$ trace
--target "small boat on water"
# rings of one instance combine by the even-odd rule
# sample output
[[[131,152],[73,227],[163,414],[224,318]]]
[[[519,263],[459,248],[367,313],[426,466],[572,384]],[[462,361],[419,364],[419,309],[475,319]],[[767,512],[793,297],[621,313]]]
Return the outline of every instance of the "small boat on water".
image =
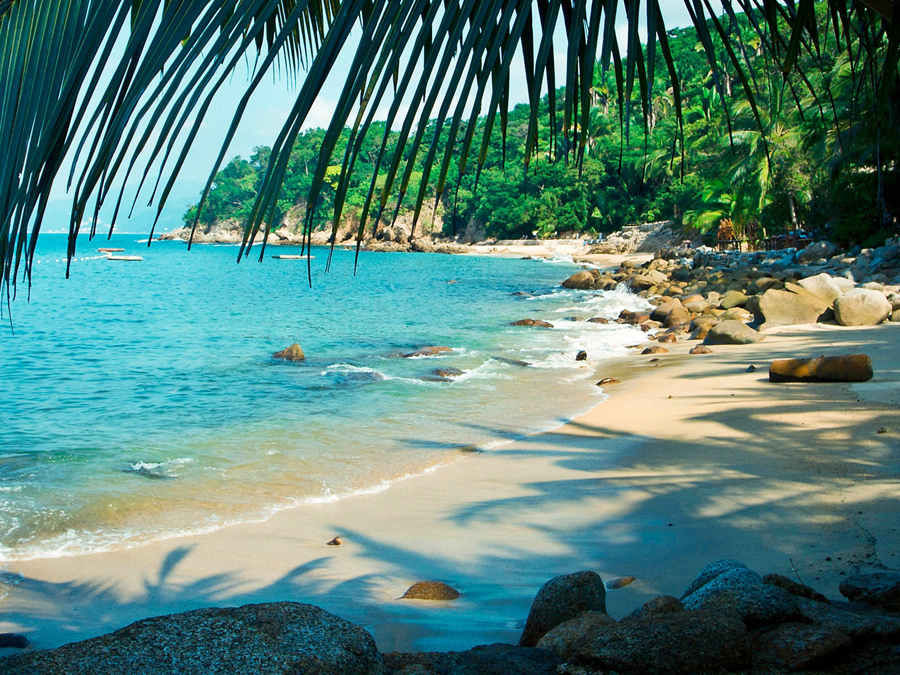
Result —
[[[298,260],[315,259],[315,256],[301,255],[289,255],[283,254],[281,255],[273,255],[272,258],[275,259]]]
[[[99,253],[100,252],[108,252],[106,253],[115,252],[123,252],[125,248],[98,248]]]
[[[144,259],[140,256],[119,256],[109,255],[106,260],[123,261],[141,261]]]

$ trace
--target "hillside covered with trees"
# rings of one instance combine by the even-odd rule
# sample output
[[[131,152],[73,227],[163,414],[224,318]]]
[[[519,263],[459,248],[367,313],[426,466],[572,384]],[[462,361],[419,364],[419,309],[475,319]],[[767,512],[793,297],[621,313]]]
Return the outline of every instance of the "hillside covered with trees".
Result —
[[[895,233],[900,185],[897,173],[898,129],[889,116],[897,114],[896,85],[887,104],[887,119],[877,115],[877,75],[846,54],[886,48],[869,25],[853,26],[850,50],[838,49],[826,23],[826,5],[815,5],[823,43],[817,57],[802,53],[804,75],[783,76],[751,24],[763,17],[723,17],[729,44],[713,41],[719,67],[711,68],[695,28],[668,31],[669,46],[681,85],[674,88],[658,49],[651,87],[643,63],[638,74],[650,94],[646,111],[636,90],[629,99],[617,100],[615,82],[621,62],[596,77],[591,89],[587,143],[578,145],[579,123],[564,119],[562,91],[544,97],[538,114],[540,139],[528,169],[524,171],[530,108],[519,104],[495,119],[487,148],[472,147],[461,176],[458,152],[447,172],[446,184],[438,194],[434,168],[429,186],[421,187],[427,151],[404,157],[391,177],[391,166],[378,160],[384,124],[365,137],[345,199],[344,225],[357,224],[366,204],[373,173],[379,174],[366,228],[371,231],[378,214],[378,193],[390,179],[393,188],[379,219],[384,224],[399,214],[407,221],[429,219],[435,206],[445,235],[458,235],[473,225],[487,237],[506,238],[561,236],[572,233],[599,234],[640,222],[672,219],[694,234],[714,230],[722,218],[730,218],[740,235],[757,238],[799,228],[821,232],[840,242],[875,243]],[[258,148],[250,158],[235,158],[220,171],[198,220],[201,228],[226,221],[247,222],[268,160],[269,148]],[[279,220],[292,229],[301,227],[324,129],[302,132],[294,146],[277,211]],[[351,132],[344,130],[317,204],[314,221],[318,228],[330,228],[343,151]],[[439,125],[433,120],[423,132],[422,148],[429,148]],[[738,58],[750,76],[742,80],[728,64]],[[389,132],[384,156],[391,156],[398,135]],[[183,216],[189,227],[197,216],[196,205]],[[419,194],[425,195],[421,218],[414,211]],[[676,97],[681,97],[683,117],[676,115]],[[447,123],[441,125],[442,141],[447,135]]]

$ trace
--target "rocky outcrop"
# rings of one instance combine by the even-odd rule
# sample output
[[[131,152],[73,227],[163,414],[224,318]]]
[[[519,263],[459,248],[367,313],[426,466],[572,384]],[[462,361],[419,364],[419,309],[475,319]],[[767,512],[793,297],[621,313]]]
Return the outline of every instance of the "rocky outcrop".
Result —
[[[567,620],[572,619],[586,611],[606,612],[605,598],[607,593],[599,575],[591,571],[582,571],[575,573],[556,577],[547,582],[539,591],[533,602],[522,634],[519,641],[519,647],[533,647],[550,630]]]
[[[113,633],[51,650],[20,654],[0,661],[0,670],[6,675],[168,675],[175,673],[186,675],[343,675],[350,672],[365,675],[383,675],[387,670],[370,634],[362,628],[312,605],[289,602],[280,602],[229,608],[210,608],[143,620]]]
[[[606,235],[603,241],[590,249],[589,253],[610,254],[624,254],[638,252],[656,252],[663,249],[668,249],[680,243],[683,237],[675,230],[673,221],[658,221],[660,222],[647,223],[637,226],[630,226]]]

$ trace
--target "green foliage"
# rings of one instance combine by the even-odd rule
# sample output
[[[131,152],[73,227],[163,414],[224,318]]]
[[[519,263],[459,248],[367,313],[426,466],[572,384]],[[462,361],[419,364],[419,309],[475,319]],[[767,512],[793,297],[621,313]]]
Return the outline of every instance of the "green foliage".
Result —
[[[688,231],[714,232],[722,218],[730,218],[738,232],[755,232],[759,238],[794,228],[818,230],[843,242],[860,241],[880,230],[888,208],[889,182],[877,179],[895,159],[900,144],[896,127],[879,128],[865,111],[876,106],[877,86],[859,87],[844,53],[798,54],[808,78],[784,77],[745,15],[740,14],[723,27],[745,68],[746,83],[737,75],[721,37],[714,32],[708,41],[719,62],[712,70],[696,28],[668,31],[668,45],[678,72],[683,116],[677,115],[675,89],[662,54],[657,50],[653,93],[645,114],[638,91],[620,112],[613,88],[598,69],[591,91],[591,106],[584,131],[572,117],[567,128],[564,89],[540,100],[535,127],[543,141],[528,158],[529,105],[516,105],[503,120],[498,113],[482,150],[472,145],[462,164],[463,144],[457,142],[444,189],[438,194],[434,169],[423,189],[427,151],[440,127],[439,145],[449,141],[447,125],[433,120],[425,126],[417,154],[405,149],[407,191],[398,198],[403,166],[393,180],[395,193],[386,202],[382,219],[391,219],[401,197],[400,215],[412,219],[418,194],[442,203],[447,236],[462,233],[471,222],[482,226],[488,238],[548,237],[587,232],[609,232],[637,222],[671,219]],[[269,148],[259,148],[249,161],[235,159],[217,175],[200,220],[204,223],[228,219],[247,222],[269,157]],[[390,151],[401,142],[401,134],[377,122],[362,140],[343,204],[345,218],[356,218],[364,210],[374,174],[375,204],[388,179],[390,165],[378,161],[381,137]],[[276,212],[278,223],[290,212],[298,219],[290,225],[300,228],[305,204],[326,132],[318,128],[299,134],[294,144]],[[343,168],[334,159],[325,171],[311,220],[317,228],[329,227]],[[346,128],[335,141],[335,156],[342,156],[352,133]],[[477,119],[475,135],[486,133],[488,118]],[[824,8],[816,6],[820,30],[826,29]],[[866,33],[849,33],[856,49]],[[184,218],[189,223],[197,213],[192,206]]]

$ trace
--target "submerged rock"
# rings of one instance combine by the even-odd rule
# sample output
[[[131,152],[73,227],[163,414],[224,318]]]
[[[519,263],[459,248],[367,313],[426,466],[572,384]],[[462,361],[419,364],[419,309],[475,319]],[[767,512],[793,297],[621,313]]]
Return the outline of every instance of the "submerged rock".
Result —
[[[546,321],[538,319],[533,319],[529,318],[512,322],[510,325],[517,326],[539,327],[548,328],[553,328],[552,324]]]
[[[432,356],[443,353],[451,352],[452,348],[444,346],[426,346],[428,347],[423,347],[414,351],[402,354],[402,358],[412,358],[428,356]]]

